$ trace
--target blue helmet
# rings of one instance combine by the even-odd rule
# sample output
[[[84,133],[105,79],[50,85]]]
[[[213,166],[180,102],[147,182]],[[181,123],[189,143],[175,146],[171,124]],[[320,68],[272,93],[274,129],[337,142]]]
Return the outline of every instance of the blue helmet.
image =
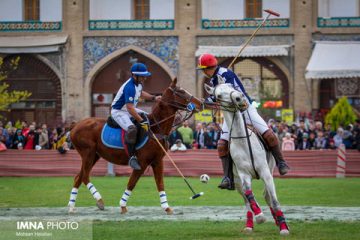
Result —
[[[145,64],[141,63],[135,63],[131,68],[131,73],[138,76],[143,76],[148,77],[146,76],[151,76],[151,74],[152,73],[148,72],[147,67]]]

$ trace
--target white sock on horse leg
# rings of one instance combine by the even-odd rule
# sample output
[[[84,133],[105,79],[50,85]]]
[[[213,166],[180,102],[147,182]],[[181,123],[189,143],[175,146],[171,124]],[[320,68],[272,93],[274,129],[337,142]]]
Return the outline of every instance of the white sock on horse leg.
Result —
[[[165,191],[160,191],[162,192],[159,192],[161,206],[163,209],[167,209],[169,206],[167,201],[167,197]]]
[[[96,200],[100,200],[102,198],[99,192],[98,192],[93,184],[89,182],[87,185],[87,187],[93,196]]]
[[[131,191],[127,189],[126,189],[123,194],[120,200],[120,203],[119,203],[121,207],[126,207],[128,199],[129,199],[132,193],[132,191]]]
[[[78,188],[72,188],[70,196],[70,200],[69,201],[68,206],[73,207],[75,206],[75,204],[78,192]]]

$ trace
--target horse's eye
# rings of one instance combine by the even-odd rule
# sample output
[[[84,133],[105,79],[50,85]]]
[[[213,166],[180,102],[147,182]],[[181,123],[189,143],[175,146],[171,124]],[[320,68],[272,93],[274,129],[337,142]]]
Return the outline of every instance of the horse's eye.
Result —
[[[241,100],[240,97],[236,97],[236,101],[240,101]]]
[[[219,94],[218,96],[217,94],[217,98],[220,99],[223,97]]]

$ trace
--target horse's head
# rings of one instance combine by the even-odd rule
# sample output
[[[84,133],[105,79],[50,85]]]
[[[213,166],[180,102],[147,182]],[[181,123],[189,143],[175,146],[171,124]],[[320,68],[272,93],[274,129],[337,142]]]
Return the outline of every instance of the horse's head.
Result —
[[[223,83],[218,85],[215,88],[205,84],[205,90],[216,98],[216,102],[225,110],[233,111],[238,110],[242,111],[246,110],[248,106],[248,101],[247,103],[246,97],[242,92],[235,90],[233,86],[230,84],[227,84]]]
[[[183,110],[189,112],[198,112],[203,110],[203,104],[201,100],[195,97],[187,91],[184,89],[178,86],[176,86],[177,82],[177,78],[175,78],[170,85],[164,92],[162,97],[162,101],[165,102],[178,110]]]

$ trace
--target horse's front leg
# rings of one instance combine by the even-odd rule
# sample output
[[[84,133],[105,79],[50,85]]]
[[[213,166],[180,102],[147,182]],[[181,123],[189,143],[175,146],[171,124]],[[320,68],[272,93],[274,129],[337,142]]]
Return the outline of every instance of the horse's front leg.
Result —
[[[289,233],[289,228],[286,222],[285,216],[284,215],[281,209],[280,204],[277,198],[274,181],[272,176],[270,172],[264,176],[265,190],[265,199],[267,202],[269,206],[276,225],[278,225],[280,230],[280,234],[283,235],[288,235]]]
[[[153,162],[155,163],[151,164],[153,171],[155,180],[159,194],[161,207],[165,210],[168,215],[172,215],[174,213],[173,212],[172,208],[170,208],[168,203],[166,194],[164,190],[163,171],[163,163],[160,159],[160,161],[155,161]]]
[[[256,200],[252,191],[251,185],[251,181],[252,179],[250,175],[246,174],[239,175],[242,180],[242,190],[245,197],[248,202],[253,213],[255,217],[255,219],[258,224],[263,223],[267,220],[266,219],[259,205]]]
[[[135,187],[140,177],[143,173],[146,168],[144,167],[143,166],[141,170],[133,170],[133,171],[130,177],[127,185],[127,189],[124,192],[119,202],[121,210],[121,214],[123,214],[127,213],[127,202],[130,197],[132,193],[132,191]]]
[[[233,171],[234,175],[234,179],[235,187],[239,194],[243,197],[247,212],[246,215],[246,223],[245,225],[244,232],[248,233],[252,233],[254,226],[253,217],[253,213],[250,207],[250,205],[246,198],[242,188],[243,184],[236,169],[236,167],[234,164]]]

